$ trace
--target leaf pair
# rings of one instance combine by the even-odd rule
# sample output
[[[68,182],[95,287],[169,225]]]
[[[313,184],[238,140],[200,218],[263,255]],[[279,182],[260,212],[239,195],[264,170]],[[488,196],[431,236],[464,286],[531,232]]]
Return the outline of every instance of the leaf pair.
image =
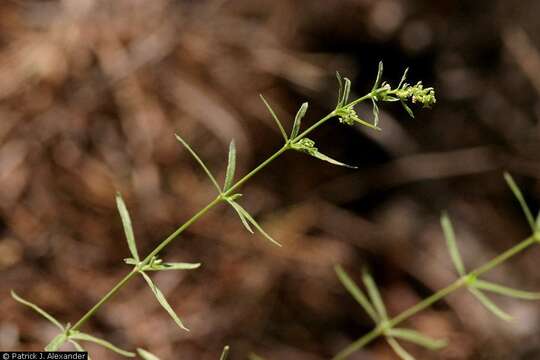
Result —
[[[336,71],[336,75],[338,83],[338,97],[337,102],[336,109],[340,109],[348,104],[349,97],[350,95],[351,83],[350,79],[341,76],[339,72]]]
[[[130,216],[124,201],[120,193],[116,194],[116,201],[119,213],[121,217],[129,249],[132,257],[124,260],[127,264],[134,265],[145,280],[154,294],[156,298],[161,305],[173,319],[178,326],[183,329],[189,331],[184,325],[172,308],[159,288],[153,282],[149,276],[144,272],[149,271],[186,270],[196,269],[202,264],[198,263],[187,263],[177,262],[165,263],[160,259],[155,256],[147,261],[141,261],[138,253]]]
[[[235,200],[241,196],[241,194],[234,194],[234,195],[224,198],[236,212],[245,228],[251,233],[254,233],[252,226],[264,237],[271,242],[276,245],[281,247],[282,245],[271,237],[245,209],[239,204]]]
[[[235,201],[241,194],[228,195],[232,188],[236,169],[236,149],[235,142],[231,141],[229,148],[228,158],[228,162],[223,189],[220,188],[215,178],[200,158],[190,146],[178,134],[176,137],[188,150],[200,165],[216,188],[224,200],[228,202],[238,214],[243,224],[249,232],[254,233],[251,226],[258,230],[266,239],[279,246],[282,246],[267,233],[263,229],[247,211]],[[279,121],[272,110],[271,112],[279,124]],[[265,100],[261,97],[266,104],[267,104]],[[305,113],[305,108],[302,112]],[[307,103],[305,107],[307,109]]]
[[[512,320],[512,316],[501,309],[481,291],[485,291],[513,298],[517,298],[527,300],[540,300],[540,293],[524,291],[511,288],[490,282],[478,279],[474,273],[467,274],[457,245],[454,230],[450,220],[445,212],[441,217],[441,224],[446,241],[451,257],[453,263],[458,273],[466,282],[467,288],[472,295],[478,299],[482,305],[496,316],[506,321]]]
[[[127,357],[135,357],[134,353],[122,349],[105,340],[86,333],[70,329],[70,325],[64,326],[52,316],[38,306],[20,297],[12,289],[11,294],[13,299],[22,304],[29,307],[60,329],[61,333],[54,337],[45,348],[46,351],[57,351],[64,343],[68,342],[72,344],[77,351],[85,351],[78,341],[84,341],[91,342],[106,348],[120,355]]]
[[[336,273],[340,281],[357,302],[359,303],[376,325],[382,328],[386,340],[399,357],[405,360],[415,359],[398,343],[397,339],[407,341],[421,346],[431,350],[436,350],[446,346],[446,341],[442,340],[433,339],[422,334],[414,330],[402,328],[394,328],[392,327],[383,301],[375,282],[370,274],[365,270],[363,271],[362,280],[367,291],[367,297],[364,293],[354,282],[344,270],[338,264],[335,268]],[[353,351],[356,349],[350,349],[347,351]]]
[[[307,111],[308,107],[308,103],[306,102],[303,103],[297,112],[294,120],[291,132],[290,137],[288,137],[284,128],[281,122],[274,111],[264,97],[261,94],[260,97],[276,123],[286,143],[290,141],[295,139],[299,134],[302,119],[305,115]]]

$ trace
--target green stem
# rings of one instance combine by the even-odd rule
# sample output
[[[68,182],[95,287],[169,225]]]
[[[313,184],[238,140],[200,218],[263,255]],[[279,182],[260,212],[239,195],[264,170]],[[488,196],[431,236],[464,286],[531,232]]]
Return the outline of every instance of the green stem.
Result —
[[[491,270],[512,257],[520,253],[530,246],[539,241],[534,235],[525,239],[516,245],[492,259],[486,263],[458,279],[446,287],[438,291],[432,295],[424,299],[415,305],[407,309],[387,322],[384,327],[378,326],[357,340],[352,343],[336,355],[332,360],[338,360],[345,359],[353,353],[362,348],[380,336],[384,334],[385,330],[392,328],[427,308],[436,302],[444,298],[451,293],[459,289],[467,284],[467,279],[471,277],[477,277]]]
[[[287,150],[291,148],[291,143],[298,141],[307,135],[330,119],[336,115],[334,110],[295,138],[286,142],[281,148],[251,171],[239,180],[230,188],[226,192],[222,193],[200,210],[159,244],[156,248],[147,255],[141,263],[143,265],[149,262],[153,257],[157,255],[185,230],[203,216],[211,209],[230,195],[257,173],[277,158]],[[123,278],[102,298],[86,313],[75,324],[71,329],[77,330],[89,319],[97,312],[99,308],[109,300],[137,273],[137,269],[135,268]],[[371,93],[353,102],[354,103],[362,101],[371,96]]]

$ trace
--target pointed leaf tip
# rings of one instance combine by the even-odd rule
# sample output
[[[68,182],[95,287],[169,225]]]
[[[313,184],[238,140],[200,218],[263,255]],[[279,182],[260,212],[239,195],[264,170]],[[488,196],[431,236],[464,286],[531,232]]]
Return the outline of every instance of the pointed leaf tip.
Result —
[[[473,287],[468,287],[468,289],[480,302],[485,307],[496,316],[501,319],[507,321],[512,321],[513,317],[501,309],[479,290]]]
[[[443,232],[451,257],[453,263],[457,271],[460,276],[465,276],[465,269],[457,244],[453,227],[449,217],[446,212],[443,212],[440,219],[441,225]]]
[[[51,315],[41,308],[35,304],[22,298],[13,290],[11,290],[11,295],[14,300],[24,305],[29,307],[36,312],[60,329],[63,333],[64,329],[64,326],[57,320]]]
[[[140,261],[138,253],[131,220],[128,210],[122,197],[120,192],[116,192],[116,198],[117,208],[121,218],[125,235],[128,245],[128,247],[133,258],[138,262]]]
[[[369,272],[365,268],[362,275],[362,279],[367,290],[370,299],[373,304],[378,315],[381,320],[388,320],[387,311],[379,291],[375,282],[373,278]]]
[[[290,138],[292,139],[296,138],[299,133],[302,119],[305,115],[307,111],[308,107],[308,103],[304,102],[299,109],[295,117],[295,118],[292,129]]]
[[[529,208],[526,202],[522,192],[516,183],[511,175],[507,172],[504,173],[504,178],[518,202],[526,218],[528,223],[534,233],[536,230],[536,226],[535,221]]]
[[[161,291],[153,282],[149,276],[143,272],[140,272],[143,277],[151,289],[155,296],[158,301],[161,305],[173,319],[177,325],[181,328],[186,331],[191,331],[187,327],[186,328],[181,320],[172,308]]]
[[[335,265],[334,269],[339,279],[342,284],[351,295],[362,307],[373,321],[377,324],[379,317],[374,308],[366,296],[358,286],[354,282],[340,265]]]
[[[232,185],[234,179],[236,168],[236,148],[234,140],[232,140],[229,145],[228,162],[226,173],[223,190],[224,192],[228,190]]]
[[[413,343],[431,350],[438,350],[445,347],[447,344],[447,340],[435,339],[424,335],[417,331],[411,329],[399,328],[393,328],[388,331],[389,336],[404,340]]]
[[[175,134],[176,139],[183,145],[197,162],[201,167],[219,193],[221,193],[221,189],[217,181],[209,169],[202,160],[186,141],[181,137],[177,134]]]
[[[270,113],[272,117],[276,123],[286,143],[288,140],[288,138],[284,128],[276,114],[269,104],[263,96],[262,94],[259,94],[260,99],[261,99]]]

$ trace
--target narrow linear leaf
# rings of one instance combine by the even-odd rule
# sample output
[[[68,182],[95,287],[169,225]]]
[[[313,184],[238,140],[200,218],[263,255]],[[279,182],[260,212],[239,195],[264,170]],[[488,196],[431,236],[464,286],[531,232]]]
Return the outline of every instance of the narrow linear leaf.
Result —
[[[253,234],[254,232],[249,223],[245,217],[243,212],[242,210],[243,208],[237,203],[231,200],[228,200],[228,202],[233,208],[237,213],[241,220],[244,226],[249,232]]]
[[[292,139],[296,138],[299,133],[301,125],[301,121],[302,119],[305,115],[307,111],[308,107],[308,103],[304,102],[299,109],[295,117],[291,133],[291,139]]]
[[[282,245],[271,237],[268,233],[266,233],[253,217],[241,206],[237,203],[236,204],[236,209],[237,207],[239,212],[241,212],[245,219],[254,227],[268,240],[274,244],[281,247]]]
[[[336,265],[334,268],[339,280],[347,290],[352,296],[362,307],[374,322],[377,323],[379,318],[375,310],[372,305],[364,294],[361,290],[354,282],[340,265]]]
[[[260,94],[259,96],[272,116],[278,127],[285,141],[288,141],[287,135],[284,128],[279,119],[269,104],[264,97]]]
[[[406,80],[409,69],[410,68],[406,68],[399,83],[397,87],[399,90]]]
[[[381,60],[378,65],[378,70],[376,79],[373,87],[372,90],[373,91],[379,88],[381,82],[383,71],[383,63]]]
[[[540,300],[540,292],[532,292],[519,290],[486,281],[480,280],[478,279],[473,285],[475,288],[510,297],[515,298],[527,300]]]
[[[406,102],[400,99],[400,101],[403,107],[409,115],[410,117],[414,119],[415,118],[414,114],[412,110],[406,103]]]
[[[155,296],[158,301],[161,305],[173,319],[179,327],[187,331],[191,331],[186,327],[185,327],[183,323],[172,308],[161,291],[153,282],[149,276],[143,272],[140,272],[148,284]]]
[[[226,177],[225,178],[223,192],[227,191],[232,185],[234,178],[236,167],[236,148],[234,140],[232,140],[229,145],[228,162],[226,173]]]
[[[536,226],[536,231],[539,232],[540,232],[540,210],[539,213],[537,215],[535,224]]]
[[[468,289],[484,306],[496,316],[503,320],[508,321],[513,320],[513,317],[501,309],[486,296],[482,292],[478,290],[473,287],[468,287]]]
[[[141,358],[142,358],[145,360],[160,360],[160,358],[146,350],[141,348],[137,348],[137,352]]]
[[[230,348],[228,345],[226,346],[225,346],[220,357],[220,360],[225,360],[227,359]]]
[[[151,268],[147,270],[152,271],[157,271],[178,270],[190,270],[199,268],[201,265],[201,263],[194,263],[172,262],[168,262],[166,263],[156,264]]]
[[[440,218],[441,225],[443,232],[451,257],[453,263],[457,271],[460,276],[465,276],[465,268],[456,242],[455,233],[451,222],[447,214],[444,211]]]
[[[415,330],[400,328],[393,328],[387,331],[389,336],[401,339],[413,343],[431,350],[437,350],[442,348],[447,345],[447,341],[440,339],[434,339],[430,337],[424,335]]]
[[[341,166],[349,168],[356,169],[357,167],[346,164],[338,161],[318,151],[313,151],[315,152],[308,153],[312,156],[321,160],[329,163],[334,165]]]
[[[374,118],[373,125],[374,127],[378,127],[379,119],[379,108],[376,101],[377,100],[371,99],[373,108],[373,114]]]
[[[415,358],[410,354],[394,339],[390,337],[386,337],[386,339],[388,343],[395,353],[403,360],[415,360]]]
[[[120,193],[117,191],[116,197],[116,201],[118,210],[121,217],[122,222],[126,238],[130,252],[135,261],[138,262],[140,261],[138,253],[131,220],[130,216],[124,201]]]
[[[64,332],[54,337],[49,344],[45,347],[45,351],[56,351],[67,341],[67,337]]]
[[[186,141],[181,138],[178,134],[175,134],[175,136],[180,143],[186,148],[199,164],[213,184],[217,190],[221,193],[221,189],[216,180],[208,168],[201,159],[196,153],[189,145]]]
[[[351,86],[351,82],[348,78],[344,78],[343,98],[342,100],[344,106],[345,105],[348,103],[348,102],[350,95]]]
[[[383,302],[379,291],[374,280],[369,272],[365,268],[362,275],[363,282],[366,288],[369,296],[379,316],[380,320],[388,320],[388,317],[385,306]]]
[[[126,357],[135,357],[135,353],[124,350],[120,348],[105,340],[101,339],[89,334],[77,331],[73,331],[70,335],[71,340],[72,339],[91,342],[101,346],[110,350],[116,353]]]
[[[507,172],[505,172],[504,175],[505,180],[513,193],[515,197],[518,201],[522,210],[526,217],[527,221],[533,232],[537,231],[536,230],[535,221],[529,208],[520,189],[515,182],[511,175]]]
[[[339,108],[344,105],[343,102],[343,84],[341,76],[339,72],[337,71],[336,70],[336,75],[338,83],[338,97],[337,106],[335,107]]]
[[[12,290],[11,289],[11,294],[12,298],[18,302],[31,308],[53,324],[57,327],[63,332],[65,330],[61,323],[52,316],[38,306],[24,299],[19,296]]]

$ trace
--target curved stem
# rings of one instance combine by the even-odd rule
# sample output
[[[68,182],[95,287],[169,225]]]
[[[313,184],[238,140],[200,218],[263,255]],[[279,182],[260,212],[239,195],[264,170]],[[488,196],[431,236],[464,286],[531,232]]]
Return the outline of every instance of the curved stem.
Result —
[[[516,255],[535,243],[539,241],[534,235],[523,240],[519,243],[472,271],[453,282],[451,284],[419,302],[388,321],[387,328],[392,328],[427,308],[436,302],[444,298],[451,293],[459,289],[467,284],[466,279],[471,276],[479,276],[487,272]],[[384,328],[377,327],[372,330],[357,340],[352,343],[336,355],[332,360],[340,360],[346,358],[356,351],[362,348],[383,334]]]

